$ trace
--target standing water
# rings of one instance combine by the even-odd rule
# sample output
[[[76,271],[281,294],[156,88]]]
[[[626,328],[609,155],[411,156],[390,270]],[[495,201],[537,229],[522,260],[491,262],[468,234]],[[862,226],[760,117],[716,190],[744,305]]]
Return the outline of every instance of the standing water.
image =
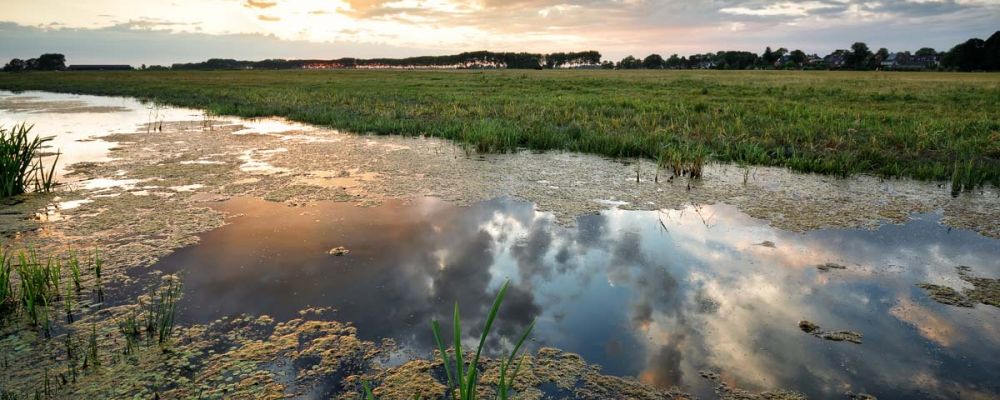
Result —
[[[362,209],[346,203],[325,202],[302,207],[249,199],[234,199],[218,207],[238,216],[227,226],[202,235],[201,244],[177,251],[153,268],[182,275],[185,289],[180,318],[198,324],[235,314],[269,315],[285,321],[307,306],[332,307],[336,319],[353,322],[364,339],[390,338],[419,354],[428,354],[435,346],[428,320],[448,320],[454,301],[461,303],[464,320],[480,327],[495,290],[509,277],[513,284],[497,325],[502,336],[512,339],[532,320],[537,320],[533,346],[550,346],[579,354],[611,375],[632,376],[661,387],[677,386],[710,398],[714,383],[703,378],[701,372],[722,371],[722,380],[744,387],[795,389],[816,398],[834,398],[848,391],[878,393],[879,398],[951,397],[971,392],[1000,393],[1000,358],[983,348],[1000,349],[999,310],[992,307],[958,308],[933,302],[916,285],[922,282],[947,282],[960,287],[956,266],[970,266],[974,274],[996,276],[1000,270],[1000,244],[972,232],[948,229],[937,222],[938,215],[917,215],[905,224],[884,226],[876,230],[821,230],[800,234],[777,230],[724,204],[656,212],[613,210],[577,218],[574,226],[560,226],[552,215],[537,211],[530,203],[501,198],[467,207],[457,207],[432,199]],[[825,329],[854,331],[862,334],[861,344],[824,340],[801,331],[798,321],[809,320]],[[349,250],[343,257],[327,254],[335,246]]]

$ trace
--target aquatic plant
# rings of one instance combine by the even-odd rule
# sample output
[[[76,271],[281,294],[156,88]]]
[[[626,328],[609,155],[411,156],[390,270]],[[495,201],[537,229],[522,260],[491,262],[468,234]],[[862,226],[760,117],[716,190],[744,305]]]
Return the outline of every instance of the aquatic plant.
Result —
[[[21,123],[8,128],[0,126],[0,198],[14,196],[24,193],[29,189],[29,185],[33,184],[36,191],[49,191],[55,185],[54,176],[55,168],[60,154],[56,153],[56,159],[48,170],[44,167],[39,153],[44,144],[51,140],[51,137],[28,136],[34,126]]]
[[[96,321],[91,323],[91,332],[87,344],[87,352],[85,355],[82,368],[86,369],[89,367],[100,367],[101,363],[99,355],[98,339]]]
[[[158,344],[165,344],[168,340],[173,331],[177,304],[181,294],[181,284],[175,275],[164,276],[165,286],[153,290],[146,300],[140,300],[140,306],[144,308],[144,327],[147,334],[147,341],[155,337]]]
[[[80,264],[77,255],[75,251],[71,250],[69,254],[69,258],[67,264],[70,269],[71,275],[75,289],[78,293],[82,290],[81,279],[81,275]]]
[[[66,316],[67,323],[74,323],[73,306],[74,294],[72,290],[69,286],[65,286],[65,292],[63,295],[63,303],[64,309]]]
[[[22,251],[17,254],[18,261],[15,267],[20,283],[20,289],[19,293],[22,308],[25,312],[33,326],[43,326],[47,331],[48,321],[49,290],[52,286],[50,263],[43,265],[39,262],[37,253],[32,249],[26,252]]]
[[[91,260],[92,266],[92,270],[94,274],[95,278],[95,288],[94,290],[97,297],[97,302],[103,302],[104,300],[103,286],[102,275],[103,263],[99,252],[95,251],[92,256]]]
[[[122,353],[125,355],[130,355],[138,345],[141,333],[137,314],[134,310],[129,313],[121,320],[116,321],[120,332],[126,340],[126,346]]]
[[[0,244],[0,320],[16,308],[16,301],[11,280],[12,280],[13,270],[9,254],[4,249]]]
[[[448,382],[447,386],[452,398],[463,400],[475,400],[477,395],[476,389],[479,377],[478,365],[480,356],[493,323],[502,303],[509,284],[509,279],[501,287],[488,314],[479,343],[474,355],[466,366],[461,344],[461,326],[459,306],[456,301],[453,314],[454,342],[454,357],[449,356],[441,336],[440,324],[436,320],[432,321],[432,329],[446,373]],[[506,361],[501,361],[501,370],[497,394],[499,399],[507,399],[514,381],[521,365],[520,361],[512,370],[509,379],[506,375],[525,340],[533,329],[533,321],[523,333]],[[456,389],[458,397],[454,396]]]

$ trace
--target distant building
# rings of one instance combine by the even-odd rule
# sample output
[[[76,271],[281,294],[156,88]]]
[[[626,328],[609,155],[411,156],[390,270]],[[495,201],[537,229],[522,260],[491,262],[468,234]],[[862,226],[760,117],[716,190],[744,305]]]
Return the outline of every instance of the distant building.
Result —
[[[905,70],[919,70],[932,69],[936,68],[939,62],[937,55],[918,56],[912,55],[907,51],[890,54],[885,60],[883,60],[880,64],[883,69]]]
[[[833,68],[840,68],[846,66],[846,58],[843,54],[839,53],[835,53],[825,56],[824,60],[827,64]]]
[[[132,66],[128,65],[71,65],[66,69],[69,71],[130,71],[134,69]]]

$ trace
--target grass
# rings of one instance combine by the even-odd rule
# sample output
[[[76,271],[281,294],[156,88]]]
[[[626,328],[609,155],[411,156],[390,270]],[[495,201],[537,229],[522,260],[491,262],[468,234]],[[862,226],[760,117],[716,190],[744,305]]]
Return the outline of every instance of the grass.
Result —
[[[181,294],[181,284],[176,280],[174,276],[164,276],[166,285],[154,290],[150,295],[148,301],[141,305],[145,310],[145,314],[144,327],[149,340],[155,337],[158,344],[165,344],[169,339],[173,331],[176,312],[176,306]]]
[[[167,104],[202,108],[216,114],[250,117],[280,116],[355,132],[433,136],[457,140],[468,148],[488,152],[505,152],[522,148],[571,150],[617,157],[669,158],[667,166],[685,173],[696,173],[702,163],[712,160],[757,165],[784,166],[799,171],[843,176],[858,173],[940,180],[956,179],[960,187],[973,187],[989,182],[1000,184],[1000,78],[1000,74],[758,71],[199,71],[0,74],[0,88],[133,96]]]
[[[477,347],[473,356],[467,363],[464,358],[461,341],[462,333],[459,306],[457,302],[454,307],[453,322],[454,356],[449,355],[447,346],[442,339],[440,324],[435,319],[431,324],[433,333],[447,378],[447,396],[454,400],[474,400],[478,398],[477,387],[479,383],[479,360],[487,338],[503,301],[509,284],[509,279],[501,286],[489,312]],[[522,364],[523,358],[517,357],[524,342],[533,330],[534,322],[533,320],[522,334],[507,358],[501,360],[496,396],[497,399],[505,400],[511,397],[513,384]],[[372,400],[377,400],[367,381],[362,381],[365,399]],[[518,363],[513,364],[516,358]]]
[[[33,188],[36,192],[48,192],[55,186],[54,173],[60,154],[55,154],[55,159],[48,169],[44,166],[39,152],[46,142],[50,141],[51,137],[42,138],[37,136],[31,137],[30,133],[33,127],[24,123],[10,127],[0,127],[0,198],[10,197],[22,194]]]

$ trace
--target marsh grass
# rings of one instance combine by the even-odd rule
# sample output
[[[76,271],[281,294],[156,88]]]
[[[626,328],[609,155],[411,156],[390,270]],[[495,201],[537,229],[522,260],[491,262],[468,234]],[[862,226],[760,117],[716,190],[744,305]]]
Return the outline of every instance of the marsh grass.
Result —
[[[126,315],[123,319],[116,321],[119,331],[125,339],[126,343],[126,346],[123,351],[124,355],[128,356],[132,354],[138,346],[140,338],[141,332],[138,315],[134,310]]]
[[[181,294],[181,284],[175,276],[164,276],[165,285],[152,291],[147,300],[139,302],[144,311],[144,326],[147,336],[147,341],[152,341],[154,337],[157,343],[162,345],[167,343],[174,329],[177,304]]]
[[[65,264],[68,268],[64,268],[63,257],[57,256],[42,256],[33,248],[23,249],[16,251],[0,246],[0,319],[4,320],[13,315],[19,314],[25,317],[30,326],[41,329],[47,337],[51,332],[53,312],[58,313],[59,302],[66,316],[67,324],[73,324],[78,295],[82,289],[81,269],[75,251],[70,251]],[[103,264],[96,252],[92,259],[96,292],[101,292],[99,275]],[[64,274],[72,279],[72,285],[65,279]]]
[[[10,254],[0,244],[0,319],[2,319],[9,313],[16,309],[16,299],[12,284],[13,267]]]
[[[0,198],[15,196],[27,192],[32,186],[36,192],[49,192],[55,185],[54,176],[60,153],[56,153],[55,158],[50,167],[46,168],[40,155],[41,148],[53,138],[49,137],[29,136],[33,126],[22,123],[9,128],[0,126]]]
[[[962,177],[961,189],[989,183],[1000,186],[1000,120],[1000,75],[994,74],[762,71],[344,71],[179,71],[150,74],[110,72],[86,74],[42,73],[0,75],[0,88],[15,90],[43,90],[138,97],[166,104],[207,109],[211,114],[256,117],[276,116],[362,133],[421,135],[457,140],[467,151],[504,152],[526,148],[542,150],[559,149],[592,153],[618,158],[645,157],[657,160],[666,151],[671,159],[664,165],[683,174],[699,176],[699,163],[714,161],[788,167],[794,170],[843,176],[858,173],[940,180]]]

